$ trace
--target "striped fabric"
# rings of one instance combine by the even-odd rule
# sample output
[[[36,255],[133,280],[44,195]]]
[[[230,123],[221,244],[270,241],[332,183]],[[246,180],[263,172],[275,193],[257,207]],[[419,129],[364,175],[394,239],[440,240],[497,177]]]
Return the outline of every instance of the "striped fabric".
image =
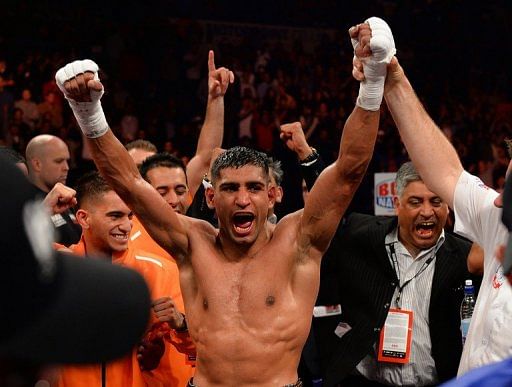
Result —
[[[413,311],[413,331],[410,362],[404,365],[388,363],[380,363],[376,361],[376,352],[365,357],[357,366],[357,371],[368,379],[377,381],[384,384],[406,386],[415,386],[432,385],[438,382],[435,363],[431,353],[431,342],[428,318],[432,283],[435,267],[435,258],[424,270],[405,286],[400,297],[400,308]],[[436,245],[429,249],[421,251],[419,255],[414,259],[407,250],[397,238],[397,228],[387,235],[385,241],[387,246],[393,244],[395,249],[399,272],[397,273],[401,285],[421,271],[427,261],[441,246],[445,239],[443,231]],[[396,301],[398,294],[397,286],[392,299],[392,309],[397,307]],[[388,255],[393,268],[393,260],[388,248]]]

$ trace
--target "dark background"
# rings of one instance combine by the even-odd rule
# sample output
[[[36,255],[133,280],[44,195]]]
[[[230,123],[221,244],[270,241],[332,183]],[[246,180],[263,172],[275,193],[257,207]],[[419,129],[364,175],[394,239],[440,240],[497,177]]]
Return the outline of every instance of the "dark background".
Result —
[[[110,124],[119,133],[124,116],[135,116],[140,124],[136,137],[150,139],[162,150],[170,140],[172,152],[186,159],[193,155],[198,131],[204,115],[206,88],[206,57],[208,49],[215,49],[217,64],[229,67],[237,72],[253,73],[255,87],[261,83],[261,74],[256,64],[262,52],[268,52],[270,57],[263,69],[271,79],[273,88],[280,87],[297,102],[295,109],[287,109],[261,98],[250,99],[256,120],[266,111],[281,123],[299,119],[305,108],[310,107],[315,115],[326,104],[327,115],[309,142],[330,162],[335,156],[344,121],[353,107],[358,87],[350,76],[352,51],[347,33],[349,27],[371,16],[380,16],[389,23],[394,33],[398,58],[430,114],[452,139],[466,168],[497,189],[501,186],[497,176],[504,175],[503,139],[511,135],[512,119],[510,71],[511,29],[512,15],[508,1],[477,2],[469,1],[302,1],[196,1],[59,2],[5,1],[1,4],[0,57],[8,63],[4,76],[15,79],[16,85],[5,90],[17,101],[23,88],[29,88],[36,103],[42,102],[57,69],[71,60],[90,57],[100,64],[107,92],[102,101]],[[373,172],[394,171],[407,157],[393,124],[384,106],[381,121],[381,131],[370,170],[352,207],[365,212],[373,212],[372,196]],[[301,206],[300,177],[294,157],[275,139],[272,148],[265,150],[282,160],[285,167],[285,204],[280,211],[284,214]],[[81,158],[81,139],[68,107],[62,104],[63,129],[42,120],[35,129],[25,134],[27,142],[32,135],[48,132],[63,136],[78,144],[70,182],[91,165]],[[226,96],[226,131],[224,147],[239,144],[258,146],[254,139],[239,139],[238,132],[240,113],[244,107],[244,94],[233,85]],[[9,106],[2,114],[2,136],[6,144],[24,152],[23,145],[8,142],[14,107]],[[201,60],[200,75],[193,80],[187,76],[191,66],[190,57]]]

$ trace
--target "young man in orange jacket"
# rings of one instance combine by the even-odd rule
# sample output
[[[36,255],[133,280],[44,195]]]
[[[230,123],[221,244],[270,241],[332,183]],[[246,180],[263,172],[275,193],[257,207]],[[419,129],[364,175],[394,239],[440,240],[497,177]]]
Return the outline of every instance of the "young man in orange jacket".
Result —
[[[140,387],[147,386],[183,386],[193,374],[194,368],[187,363],[188,356],[193,354],[195,350],[187,331],[183,313],[183,306],[176,265],[171,261],[139,249],[128,247],[128,242],[131,229],[132,212],[119,197],[95,171],[85,176],[78,182],[77,197],[78,204],[77,219],[83,230],[80,242],[68,248],[77,255],[93,254],[112,260],[113,263],[129,267],[139,272],[146,279],[153,301],[150,324],[140,346],[133,349],[130,354],[113,362],[86,366],[67,366],[62,369],[59,381],[59,387],[75,386],[124,386]],[[173,345],[165,345],[164,338]]]

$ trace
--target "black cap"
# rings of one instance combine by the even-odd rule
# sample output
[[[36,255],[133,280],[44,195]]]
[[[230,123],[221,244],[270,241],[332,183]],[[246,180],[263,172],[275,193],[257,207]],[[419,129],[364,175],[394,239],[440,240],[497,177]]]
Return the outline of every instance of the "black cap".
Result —
[[[97,258],[73,256],[55,252],[52,247],[54,229],[45,208],[35,194],[33,188],[19,169],[0,157],[0,205],[2,209],[0,219],[0,308],[0,355],[17,359],[24,359],[45,363],[93,363],[111,360],[122,356],[131,350],[143,334],[149,318],[150,304],[149,292],[144,280],[138,273]]]

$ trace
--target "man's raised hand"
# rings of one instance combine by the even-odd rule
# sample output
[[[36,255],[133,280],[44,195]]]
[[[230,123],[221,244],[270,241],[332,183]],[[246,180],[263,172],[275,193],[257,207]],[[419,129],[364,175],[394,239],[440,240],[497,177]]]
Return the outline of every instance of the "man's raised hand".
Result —
[[[81,129],[87,137],[94,138],[99,137],[106,133],[109,128],[100,101],[104,91],[103,86],[99,80],[98,71],[99,69],[97,64],[91,60],[87,59],[72,62],[59,69],[55,76],[57,85],[67,99]]]
[[[49,210],[51,214],[59,214],[63,212],[77,204],[76,195],[76,191],[71,188],[66,186],[59,182],[58,182],[46,196],[43,202]]]
[[[291,123],[280,125],[280,138],[291,151],[295,152],[300,160],[304,160],[312,153],[312,149],[307,142],[300,122]]]
[[[387,67],[396,52],[393,36],[391,30],[385,21],[379,18],[373,17],[368,19],[363,23],[350,28],[349,32],[354,50],[353,71],[353,76],[362,83],[360,85],[359,95],[356,104],[366,110],[375,111],[379,110],[384,91],[384,84],[386,77]]]
[[[91,95],[91,91],[102,94],[103,88],[99,81],[98,72],[99,69],[97,64],[91,60],[86,59],[72,62],[59,69],[55,76],[58,87],[64,94],[67,99],[72,99],[78,102],[91,102],[93,98],[97,99],[101,98],[101,95]]]
[[[228,88],[229,84],[234,82],[234,73],[227,68],[223,67],[217,69],[215,66],[214,56],[214,52],[210,49],[208,59],[208,83],[209,97],[213,99],[224,96]]]
[[[370,44],[370,40],[372,36],[372,32],[368,23],[364,23],[351,27],[349,30],[349,35],[350,35],[355,57],[359,58],[363,58],[368,57],[372,55]]]

